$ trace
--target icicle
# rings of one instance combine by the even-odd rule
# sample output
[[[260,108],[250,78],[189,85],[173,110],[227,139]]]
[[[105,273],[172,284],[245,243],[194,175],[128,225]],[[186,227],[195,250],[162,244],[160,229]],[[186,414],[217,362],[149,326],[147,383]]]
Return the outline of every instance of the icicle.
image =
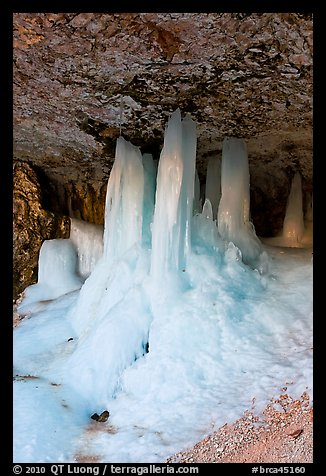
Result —
[[[107,190],[105,212],[104,239],[104,253],[82,288],[75,307],[71,312],[71,323],[79,338],[77,346],[69,361],[69,370],[74,388],[99,407],[106,405],[106,400],[112,397],[119,385],[119,379],[123,370],[144,354],[147,342],[151,315],[148,311],[148,305],[140,288],[136,283],[143,281],[148,272],[147,255],[141,246],[143,239],[144,181],[144,162],[148,175],[148,185],[154,178],[150,156],[142,158],[139,148],[126,141],[122,136],[117,140],[115,161],[110,174]],[[90,348],[96,349],[92,356],[89,366],[83,369],[83,375],[74,380],[74,375],[80,364],[88,359]],[[106,345],[100,345],[101,339],[105,340]],[[98,378],[102,373],[105,378]]]
[[[214,157],[208,161],[206,179],[205,193],[205,197],[209,199],[212,206],[213,216],[214,221],[217,217],[218,207],[221,195],[221,163],[220,159]]]
[[[180,262],[179,266],[184,270],[186,267],[186,262],[191,250],[191,227],[193,212],[194,195],[196,163],[196,127],[195,123],[188,113],[182,122],[182,148],[183,174],[182,187],[179,207],[181,217],[183,214],[183,219],[181,219],[180,228],[182,231],[180,242],[179,244],[180,248]]]
[[[188,117],[181,122],[180,110],[178,108],[170,117],[165,133],[163,149],[161,153],[158,169],[157,181],[156,198],[153,226],[151,270],[151,275],[158,279],[168,271],[174,271],[184,269],[186,257],[190,250],[190,225],[193,209],[196,145],[196,138],[195,123]]]
[[[254,267],[258,265],[259,257],[262,252],[261,244],[254,231],[253,225],[249,222],[249,209],[250,205],[249,184],[249,170],[247,153],[245,141],[243,139],[231,138],[225,138],[223,142],[221,172],[221,183],[222,193],[218,211],[218,231],[223,240],[234,243],[241,250],[243,262]]]
[[[164,145],[161,152],[158,166],[155,208],[153,223],[152,238],[151,276],[158,279],[170,269],[178,269],[178,264],[179,242],[176,242],[178,211],[179,199],[181,190],[183,170],[182,151],[182,131],[180,110],[178,108],[170,117],[165,133],[164,140]]]
[[[209,199],[207,198],[206,197],[202,211],[202,215],[206,218],[208,219],[213,220],[213,212],[211,203]]]
[[[286,212],[283,224],[283,236],[284,238],[293,242],[300,242],[304,234],[303,208],[302,199],[302,193],[301,176],[299,172],[296,172],[294,176],[292,181],[291,188],[287,203]]]
[[[70,239],[77,249],[78,261],[78,272],[82,277],[86,278],[90,275],[99,259],[103,253],[103,226],[89,223],[85,221],[71,218]]]
[[[142,239],[142,223],[143,203],[144,181],[144,172],[142,162],[142,157],[139,148],[126,141],[123,137],[119,137],[117,141],[115,161],[111,171],[108,183],[106,198],[104,236],[104,254],[106,258],[107,264],[119,259],[123,253],[136,243],[141,243]]]

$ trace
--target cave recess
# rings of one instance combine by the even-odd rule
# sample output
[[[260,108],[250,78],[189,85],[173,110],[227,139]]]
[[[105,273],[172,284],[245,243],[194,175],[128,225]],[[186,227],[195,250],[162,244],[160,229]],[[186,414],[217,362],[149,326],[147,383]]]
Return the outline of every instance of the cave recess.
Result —
[[[21,200],[25,182],[38,182],[36,196],[26,195],[24,207],[36,206],[34,227],[40,237],[66,236],[67,229],[59,223],[70,215],[95,223],[102,223],[106,186],[114,158],[115,142],[120,133],[144,152],[152,152],[157,159],[163,144],[164,130],[169,116],[178,106],[184,116],[188,112],[197,123],[197,167],[200,179],[204,185],[208,158],[220,156],[223,139],[227,136],[243,137],[247,142],[250,170],[251,216],[259,236],[273,236],[279,231],[283,220],[292,177],[298,169],[303,178],[303,193],[312,192],[312,72],[313,23],[311,14],[287,13],[63,13],[13,13],[14,160],[17,165],[14,198]],[[26,237],[23,268],[34,267],[31,272],[20,272],[20,289],[36,280],[35,259],[41,243]],[[15,246],[21,247],[21,206],[16,206],[14,213],[14,268],[16,255],[22,260],[23,255]],[[56,225],[45,235],[44,223],[36,216],[46,213]]]

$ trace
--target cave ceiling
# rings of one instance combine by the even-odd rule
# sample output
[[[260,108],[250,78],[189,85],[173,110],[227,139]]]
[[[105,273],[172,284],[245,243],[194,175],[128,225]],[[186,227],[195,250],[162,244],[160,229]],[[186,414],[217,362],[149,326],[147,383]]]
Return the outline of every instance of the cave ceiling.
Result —
[[[64,180],[86,180],[101,181],[108,176],[113,160],[116,140],[120,133],[144,152],[151,152],[158,158],[168,117],[178,106],[183,116],[188,112],[197,123],[197,162],[200,178],[204,180],[208,158],[220,155],[223,138],[227,136],[243,137],[247,143],[252,182],[282,181],[296,170],[300,170],[307,188],[312,184],[312,50],[313,32],[311,15],[295,13],[254,13],[246,14],[224,13],[14,13],[13,18],[14,52],[13,83],[14,157],[41,167],[45,172],[59,176]]]

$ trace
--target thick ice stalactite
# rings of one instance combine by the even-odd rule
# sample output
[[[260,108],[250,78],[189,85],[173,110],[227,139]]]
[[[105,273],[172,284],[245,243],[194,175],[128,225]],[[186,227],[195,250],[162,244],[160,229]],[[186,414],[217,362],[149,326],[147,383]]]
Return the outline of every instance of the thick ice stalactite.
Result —
[[[221,160],[214,157],[208,161],[206,178],[205,193],[205,198],[209,199],[212,206],[213,215],[213,219],[216,220],[217,216],[218,207],[221,195]]]
[[[83,278],[87,278],[93,270],[97,262],[103,253],[103,226],[101,225],[92,224],[82,220],[71,218],[70,239],[76,247],[78,259],[78,272]]]
[[[196,165],[196,125],[188,114],[182,121],[182,149],[183,171],[183,175],[179,207],[180,229],[180,239],[179,243],[180,251],[180,264],[183,269],[186,267],[186,261],[191,251],[191,230],[193,211],[194,194]]]
[[[176,110],[172,115],[169,121],[165,132],[163,149],[162,149],[158,166],[156,195],[154,216],[152,230],[152,245],[151,272],[152,276],[159,278],[168,268],[179,269],[179,243],[175,244],[176,227],[178,216],[178,208],[180,196],[183,170],[182,151],[182,131],[180,110]]]
[[[196,148],[196,138],[195,123],[189,118],[185,118],[182,122],[179,108],[170,117],[165,133],[163,149],[161,153],[158,169],[155,209],[153,223],[152,234],[151,274],[154,279],[160,279],[166,272],[184,269],[186,257],[190,250],[190,231],[193,208]]]
[[[145,353],[151,316],[146,307],[147,303],[142,291],[135,283],[143,281],[148,271],[147,255],[143,250],[142,246],[148,247],[148,229],[143,229],[143,215],[148,228],[154,201],[149,197],[150,203],[144,203],[144,186],[153,193],[153,182],[155,178],[155,167],[150,156],[142,157],[139,149],[121,137],[117,141],[115,161],[108,182],[105,213],[104,236],[104,252],[80,292],[76,305],[71,311],[70,316],[71,322],[79,338],[77,347],[70,359],[68,373],[75,389],[88,399],[93,408],[103,405],[116,391],[121,373],[136,359]],[[88,362],[80,378],[76,380],[73,376],[84,362]],[[105,346],[101,345],[102,338],[107,342]],[[106,378],[98,378],[102,374]]]
[[[299,172],[296,172],[293,178],[287,204],[285,216],[283,224],[283,238],[290,243],[299,243],[302,239],[305,231],[304,228],[303,209],[301,176]]]
[[[116,278],[117,280],[115,265],[123,259],[124,254],[134,247],[140,246],[142,241],[142,226],[144,179],[144,172],[140,150],[122,137],[117,139],[115,159],[108,182],[106,199],[103,244],[104,249],[102,257],[98,261],[93,271],[82,288],[77,303],[76,308],[72,314],[72,322],[77,334],[87,333],[95,318],[102,319],[104,313],[121,299],[120,291],[114,295],[108,291],[113,286]],[[106,301],[106,309],[101,310],[102,303]]]
[[[245,141],[241,139],[229,137],[224,139],[222,151],[221,178],[221,197],[218,210],[218,230],[222,239],[228,242],[232,242],[240,249],[243,262],[254,267],[259,266],[260,258],[263,252],[261,244],[255,233],[253,226],[249,219],[250,195],[249,190],[249,171],[247,151]],[[263,259],[265,262],[265,254]]]
[[[130,247],[136,244],[140,244],[142,240],[143,195],[144,191],[144,171],[142,161],[142,157],[139,148],[126,141],[123,137],[119,137],[117,141],[115,161],[110,174],[107,190],[105,210],[104,243],[104,252],[106,259],[108,265],[119,259]]]

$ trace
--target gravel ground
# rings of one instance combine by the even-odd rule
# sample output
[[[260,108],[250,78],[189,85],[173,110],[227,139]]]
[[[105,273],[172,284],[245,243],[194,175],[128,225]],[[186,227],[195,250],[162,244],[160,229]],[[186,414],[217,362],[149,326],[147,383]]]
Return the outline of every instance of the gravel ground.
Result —
[[[219,430],[203,440],[187,451],[178,453],[168,458],[167,463],[264,463],[313,463],[313,409],[308,395],[304,393],[299,400],[295,400],[285,393],[276,399],[272,399],[260,416],[255,415],[250,411],[245,412],[244,416],[233,423],[222,426]]]

